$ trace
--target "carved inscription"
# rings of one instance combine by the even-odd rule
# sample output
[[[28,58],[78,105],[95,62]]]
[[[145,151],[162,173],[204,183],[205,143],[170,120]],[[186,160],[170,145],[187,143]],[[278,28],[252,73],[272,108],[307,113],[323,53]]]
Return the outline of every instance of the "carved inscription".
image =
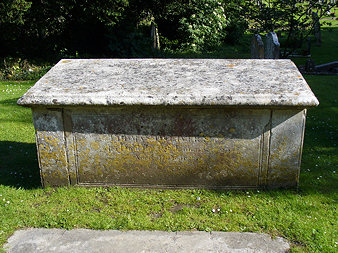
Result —
[[[160,109],[149,109],[145,111],[125,108],[125,110],[118,110],[102,111],[96,114],[88,112],[75,112],[72,116],[73,134],[75,139],[76,161],[79,183],[95,183],[152,185],[211,186],[229,186],[234,185],[257,186],[260,167],[261,140],[265,125],[269,122],[269,110],[252,111],[248,110],[230,111],[222,109],[188,110],[171,109],[164,111]]]

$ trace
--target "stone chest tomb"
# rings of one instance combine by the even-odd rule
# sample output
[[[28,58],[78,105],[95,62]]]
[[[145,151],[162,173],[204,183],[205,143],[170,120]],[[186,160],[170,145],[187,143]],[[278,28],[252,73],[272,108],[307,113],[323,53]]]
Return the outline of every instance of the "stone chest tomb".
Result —
[[[80,59],[70,60],[66,59],[60,61],[23,96],[18,100],[18,104],[32,108],[41,178],[43,186],[79,185],[86,186],[115,185],[135,187],[158,187],[239,188],[263,188],[294,187],[298,184],[306,114],[306,108],[318,105],[317,100],[294,64],[289,60],[233,60],[211,59]]]

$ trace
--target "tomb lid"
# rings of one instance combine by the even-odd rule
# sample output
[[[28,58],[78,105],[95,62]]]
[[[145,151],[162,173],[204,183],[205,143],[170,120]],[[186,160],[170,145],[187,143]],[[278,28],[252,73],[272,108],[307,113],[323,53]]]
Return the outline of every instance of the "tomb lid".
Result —
[[[26,93],[18,101],[18,105],[31,106],[58,106],[99,105],[103,106],[120,105],[180,105],[205,106],[216,105],[225,106],[286,107],[286,106],[303,108],[317,106],[319,103],[299,71],[292,61],[288,60],[226,59],[64,59],[59,62],[46,74]]]

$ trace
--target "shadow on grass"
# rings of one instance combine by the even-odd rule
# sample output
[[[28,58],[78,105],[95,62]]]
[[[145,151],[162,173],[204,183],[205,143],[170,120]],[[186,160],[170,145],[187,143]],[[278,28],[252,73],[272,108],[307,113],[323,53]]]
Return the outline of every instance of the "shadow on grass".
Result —
[[[2,141],[0,144],[0,184],[3,185],[19,188],[29,189],[40,188],[41,186],[38,163],[37,160],[36,147],[34,143],[26,143],[14,142]]]
[[[13,122],[13,119],[17,122],[32,124],[32,118],[31,113],[29,114],[26,113],[27,108],[18,107],[17,102],[19,98],[18,96],[17,98],[13,98],[4,100],[0,100],[1,112],[7,116],[3,117],[0,117],[0,123],[3,122]]]
[[[17,100],[21,97],[16,97],[18,98],[13,98],[4,100],[0,100],[0,105],[5,105],[8,106],[6,105],[16,106],[17,104]]]
[[[17,188],[31,189],[40,188],[41,186],[38,163],[37,160],[36,147],[34,143],[30,143],[10,142],[4,141],[0,143],[0,184]],[[336,155],[335,149],[330,148],[319,150],[311,147],[312,141],[308,139],[309,142],[304,151],[302,169],[300,179],[300,185],[299,190],[291,190],[294,193],[307,194],[311,194],[315,192],[322,194],[329,194],[337,192],[338,188],[337,183],[337,174],[332,172],[336,170],[335,169],[331,158]],[[272,193],[276,191],[278,192],[285,191],[281,189],[279,190],[267,190]],[[220,190],[215,190],[215,192],[225,192]],[[290,190],[286,190],[285,192],[289,192]],[[317,159],[319,155],[321,158]]]

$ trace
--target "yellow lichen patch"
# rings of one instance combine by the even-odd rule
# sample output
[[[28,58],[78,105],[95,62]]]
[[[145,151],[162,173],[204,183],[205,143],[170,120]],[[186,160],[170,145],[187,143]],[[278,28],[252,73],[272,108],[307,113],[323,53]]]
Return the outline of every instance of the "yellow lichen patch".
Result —
[[[62,168],[64,168],[67,164],[66,156],[64,148],[63,143],[60,143],[60,139],[59,136],[55,136],[51,133],[45,132],[38,132],[38,138],[39,142],[38,146],[40,155],[40,161],[41,165],[45,168],[50,168],[55,166],[56,164]],[[53,168],[56,169],[58,168]]]
[[[92,149],[97,150],[99,149],[99,143],[97,142],[91,142],[90,145]]]
[[[59,132],[38,131],[37,136],[39,156],[39,161],[41,170],[41,174],[43,181],[44,186],[53,186],[68,185],[69,181],[68,179],[67,160],[66,152],[63,140],[63,133]]]
[[[230,128],[229,131],[231,133],[233,133],[237,130],[234,128]]]
[[[138,183],[159,184],[206,184],[209,182],[222,185],[226,180],[230,185],[232,178],[238,176],[247,182],[258,174],[256,171],[242,171],[249,163],[243,155],[243,151],[237,147],[242,145],[234,141],[216,137],[184,137],[134,136],[114,136],[105,139],[104,135],[98,134],[85,141],[81,141],[81,145],[77,144],[78,152],[78,165],[80,176],[80,182]],[[94,143],[98,143],[98,149],[90,148]]]
[[[274,149],[270,156],[271,159],[278,159],[278,160],[282,159],[284,154],[287,149],[289,140],[288,139],[286,136],[282,136],[284,137],[280,137],[280,141],[278,142],[278,146],[274,147]]]
[[[226,65],[226,67],[235,67],[235,65]]]

